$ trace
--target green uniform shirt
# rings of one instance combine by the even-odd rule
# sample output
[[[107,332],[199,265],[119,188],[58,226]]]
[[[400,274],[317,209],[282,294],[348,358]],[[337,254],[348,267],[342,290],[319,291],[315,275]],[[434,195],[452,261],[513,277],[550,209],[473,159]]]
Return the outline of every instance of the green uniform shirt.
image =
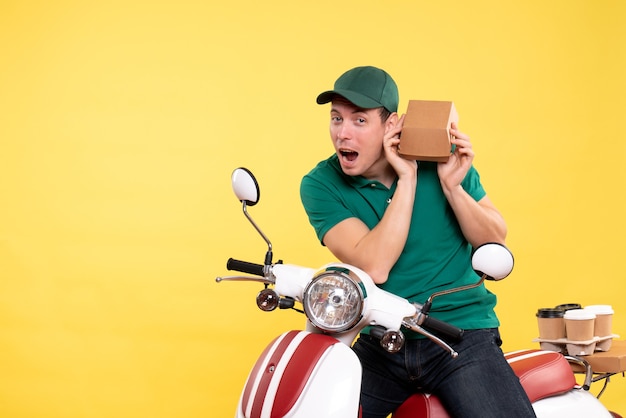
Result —
[[[471,247],[462,234],[456,218],[443,193],[437,173],[436,163],[420,162],[419,166],[415,201],[408,238],[404,250],[389,274],[388,280],[379,287],[414,302],[424,303],[433,292],[477,282],[479,278],[471,267]],[[361,220],[371,229],[378,224],[392,198],[396,188],[396,181],[390,189],[378,182],[368,180],[360,176],[352,177],[342,173],[336,154],[321,162],[302,179],[300,192],[304,207],[320,241],[333,226],[348,218],[355,217]],[[464,329],[491,328],[500,326],[494,310],[497,298],[482,285],[477,288],[435,298],[431,312],[432,316]],[[478,172],[472,166],[461,186],[477,201],[483,198],[486,194],[481,184]]]

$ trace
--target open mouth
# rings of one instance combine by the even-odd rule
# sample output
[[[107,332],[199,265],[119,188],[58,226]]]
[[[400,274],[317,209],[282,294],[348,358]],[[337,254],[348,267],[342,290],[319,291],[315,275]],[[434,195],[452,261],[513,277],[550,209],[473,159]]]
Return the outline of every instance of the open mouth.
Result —
[[[340,154],[344,160],[351,162],[355,161],[356,160],[358,156],[358,152],[350,150],[339,150]]]

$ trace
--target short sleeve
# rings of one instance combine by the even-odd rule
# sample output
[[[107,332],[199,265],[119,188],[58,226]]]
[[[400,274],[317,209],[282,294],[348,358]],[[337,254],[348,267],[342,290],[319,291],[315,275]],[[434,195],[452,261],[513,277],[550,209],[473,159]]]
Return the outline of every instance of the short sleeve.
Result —
[[[343,203],[335,184],[329,181],[323,182],[307,174],[302,180],[300,187],[300,194],[301,200],[310,222],[316,232],[318,238],[322,244],[325,234],[333,227],[344,220],[354,216],[354,215]]]
[[[478,172],[472,165],[462,183],[463,189],[476,201],[480,200],[486,196],[486,192],[483,187],[480,181],[480,176]]]

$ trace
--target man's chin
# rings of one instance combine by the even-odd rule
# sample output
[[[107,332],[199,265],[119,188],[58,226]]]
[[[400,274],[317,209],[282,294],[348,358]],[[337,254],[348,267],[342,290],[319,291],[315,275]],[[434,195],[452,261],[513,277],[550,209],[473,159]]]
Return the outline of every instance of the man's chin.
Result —
[[[361,174],[356,164],[347,164],[341,163],[341,168],[345,175],[356,176]]]

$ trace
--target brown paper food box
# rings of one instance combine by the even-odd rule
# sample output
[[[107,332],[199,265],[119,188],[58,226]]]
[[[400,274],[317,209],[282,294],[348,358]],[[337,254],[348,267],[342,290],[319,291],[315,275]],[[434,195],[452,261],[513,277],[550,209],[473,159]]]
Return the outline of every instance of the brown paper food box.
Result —
[[[597,352],[590,356],[586,356],[585,358],[591,366],[594,372],[603,373],[620,373],[626,371],[626,340],[613,340],[611,348],[608,352]]]
[[[453,102],[443,101],[409,100],[400,140],[399,153],[403,158],[425,161],[446,162],[449,158],[451,152],[450,135],[451,122],[458,122],[458,115]]]

